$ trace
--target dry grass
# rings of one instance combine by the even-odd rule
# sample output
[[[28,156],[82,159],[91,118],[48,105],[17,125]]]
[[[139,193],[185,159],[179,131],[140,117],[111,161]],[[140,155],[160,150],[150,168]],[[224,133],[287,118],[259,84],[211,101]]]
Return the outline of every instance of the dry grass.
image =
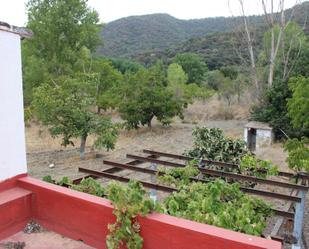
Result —
[[[203,101],[197,101],[192,104],[188,108],[185,112],[185,122],[197,123],[204,122],[211,120],[244,120],[248,118],[250,113],[249,94],[244,94],[239,102],[235,99],[230,106],[222,99],[221,100],[217,94],[213,96],[207,100]]]

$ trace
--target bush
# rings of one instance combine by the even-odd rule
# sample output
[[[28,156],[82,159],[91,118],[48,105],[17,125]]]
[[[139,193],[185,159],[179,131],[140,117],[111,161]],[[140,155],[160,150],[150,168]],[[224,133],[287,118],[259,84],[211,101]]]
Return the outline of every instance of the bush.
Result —
[[[288,151],[288,157],[286,161],[287,161],[289,168],[290,168],[297,172],[305,171],[309,174],[309,139],[307,138],[302,138],[301,140],[295,139],[288,140],[284,145],[285,152],[286,151]]]
[[[248,150],[246,147],[246,143],[242,140],[238,139],[234,140],[231,138],[225,137],[222,130],[217,128],[205,128],[207,127],[199,128],[199,127],[193,130],[194,144],[193,148],[185,153],[189,156],[196,158],[201,158],[201,157],[205,159],[231,163],[240,163],[242,157],[250,152]]]

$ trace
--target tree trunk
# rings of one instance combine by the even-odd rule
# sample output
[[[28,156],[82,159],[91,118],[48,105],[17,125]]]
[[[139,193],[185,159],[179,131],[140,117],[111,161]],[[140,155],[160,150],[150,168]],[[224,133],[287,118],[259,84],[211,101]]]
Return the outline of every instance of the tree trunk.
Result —
[[[245,14],[244,8],[244,4],[242,0],[239,0],[239,2],[241,6],[242,16],[244,24],[246,36],[247,44],[248,51],[250,56],[251,72],[251,77],[254,83],[256,90],[256,94],[258,98],[260,94],[260,89],[256,66],[252,40],[249,28],[249,26],[247,18]]]
[[[85,149],[86,145],[87,135],[83,135],[81,138],[80,151],[80,159],[83,160],[85,159]]]

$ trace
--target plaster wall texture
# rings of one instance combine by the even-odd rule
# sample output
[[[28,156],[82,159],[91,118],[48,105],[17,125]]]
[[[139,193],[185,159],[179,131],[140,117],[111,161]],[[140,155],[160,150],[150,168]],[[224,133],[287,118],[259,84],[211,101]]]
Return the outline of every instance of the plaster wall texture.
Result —
[[[2,30],[0,30],[0,181],[13,177],[19,174],[27,173],[26,160],[25,137],[24,124],[23,99],[22,88],[21,52],[20,36],[17,34]]]

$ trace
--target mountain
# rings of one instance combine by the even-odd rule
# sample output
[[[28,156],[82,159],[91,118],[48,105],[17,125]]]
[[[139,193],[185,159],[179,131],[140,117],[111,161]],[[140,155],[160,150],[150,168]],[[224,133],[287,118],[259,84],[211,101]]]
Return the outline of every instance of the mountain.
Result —
[[[152,15],[133,16],[119,19],[115,21],[106,24],[101,32],[103,38],[104,46],[97,49],[97,54],[104,56],[118,58],[135,58],[141,55],[155,52],[160,53],[168,48],[185,47],[194,44],[205,44],[205,41],[212,40],[213,46],[208,49],[215,49],[216,44],[214,41],[216,36],[220,36],[219,41],[226,42],[223,37],[229,38],[232,30],[233,30],[242,23],[241,17],[222,17],[198,19],[186,20],[181,20],[173,17],[167,14],[150,14]],[[294,11],[291,9],[286,10],[287,17],[293,14],[295,20],[302,25],[309,11],[309,1],[294,7]],[[259,28],[265,23],[264,16],[250,16],[250,23]],[[225,33],[223,36],[219,33]],[[309,30],[306,25],[307,31]]]

